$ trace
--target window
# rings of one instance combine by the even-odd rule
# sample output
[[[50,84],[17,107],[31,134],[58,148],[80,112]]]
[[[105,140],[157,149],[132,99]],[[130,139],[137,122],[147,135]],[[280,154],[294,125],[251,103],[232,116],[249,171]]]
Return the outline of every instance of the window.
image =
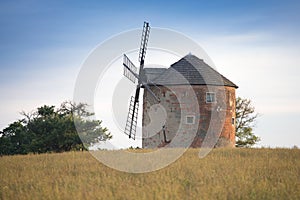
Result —
[[[195,116],[186,116],[186,124],[194,124],[195,122]]]
[[[212,103],[216,102],[216,100],[215,93],[213,92],[207,92],[206,95],[206,103]]]
[[[182,94],[182,97],[187,97],[188,96],[188,92],[186,91],[185,90]]]
[[[235,118],[233,116],[231,120],[232,125],[236,124],[235,123]]]
[[[233,103],[232,99],[232,95],[229,91],[228,94],[229,106],[232,107]]]

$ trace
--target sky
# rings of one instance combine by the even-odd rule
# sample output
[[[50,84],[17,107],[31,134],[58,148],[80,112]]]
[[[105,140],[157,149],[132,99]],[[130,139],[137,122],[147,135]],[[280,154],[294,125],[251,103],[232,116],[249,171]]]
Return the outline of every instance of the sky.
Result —
[[[58,105],[65,100],[72,100],[76,79],[84,61],[96,46],[115,35],[125,31],[141,27],[144,21],[149,21],[151,26],[171,29],[179,32],[191,38],[201,46],[214,62],[219,72],[224,75],[238,85],[237,95],[246,98],[250,98],[260,116],[257,120],[254,132],[262,139],[257,146],[272,147],[291,147],[295,145],[300,146],[300,136],[298,126],[300,119],[300,92],[299,88],[300,60],[300,5],[299,1],[190,1],[112,1],[39,1],[35,0],[21,1],[0,1],[0,130],[15,120],[21,118],[20,111],[29,112],[42,105]]]

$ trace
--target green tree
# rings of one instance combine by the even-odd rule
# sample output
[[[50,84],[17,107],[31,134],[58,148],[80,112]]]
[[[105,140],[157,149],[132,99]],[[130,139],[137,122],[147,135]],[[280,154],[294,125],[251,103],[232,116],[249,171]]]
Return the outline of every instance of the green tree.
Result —
[[[73,150],[82,150],[96,143],[113,138],[106,128],[101,127],[101,121],[92,119],[93,113],[89,113],[87,110],[87,105],[82,103],[77,104],[70,102],[65,102],[57,109],[53,106],[49,106],[45,105],[41,107],[37,108],[37,110],[31,113],[22,112],[23,119],[14,122],[0,132],[0,154],[6,154],[4,155],[15,154],[39,153],[52,152],[61,152]]]
[[[260,141],[260,138],[253,133],[254,124],[256,119],[257,119],[258,115],[255,111],[255,107],[251,105],[251,100],[249,99],[244,99],[240,97],[239,96],[236,100],[236,147],[250,147]]]
[[[24,126],[24,122],[23,120],[19,120],[15,122],[14,122],[2,131],[1,130],[0,147],[0,154],[10,155],[13,154],[24,154],[26,153],[28,149],[28,145],[30,142],[30,134],[26,135],[26,127]]]

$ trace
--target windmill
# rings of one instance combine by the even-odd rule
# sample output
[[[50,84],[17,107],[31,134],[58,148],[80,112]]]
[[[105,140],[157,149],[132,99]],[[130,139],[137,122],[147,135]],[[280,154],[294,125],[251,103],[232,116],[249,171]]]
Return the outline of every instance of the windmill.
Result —
[[[139,98],[140,90],[142,86],[153,96],[155,100],[159,102],[159,98],[155,95],[148,85],[148,81],[145,75],[144,68],[144,62],[147,48],[148,38],[149,40],[150,27],[148,22],[144,22],[140,48],[139,55],[139,61],[140,65],[139,69],[139,73],[137,73],[137,67],[132,63],[128,57],[124,54],[123,62],[124,68],[124,76],[134,83],[135,83],[137,78],[138,84],[137,82],[135,96],[131,96],[127,118],[124,133],[130,137],[128,138],[131,138],[135,140],[137,123],[138,112],[139,102]]]

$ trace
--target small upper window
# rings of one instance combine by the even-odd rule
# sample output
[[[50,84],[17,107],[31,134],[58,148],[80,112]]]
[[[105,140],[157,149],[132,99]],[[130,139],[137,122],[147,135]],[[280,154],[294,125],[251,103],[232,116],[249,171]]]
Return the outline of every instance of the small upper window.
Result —
[[[206,95],[206,103],[212,103],[216,102],[216,96],[214,92],[207,92]]]
[[[186,123],[189,124],[194,124],[195,122],[195,116],[186,116]]]
[[[185,90],[182,94],[182,97],[187,97],[188,96],[188,92],[186,91]]]
[[[235,118],[233,116],[231,121],[232,123],[233,126],[235,123]]]

